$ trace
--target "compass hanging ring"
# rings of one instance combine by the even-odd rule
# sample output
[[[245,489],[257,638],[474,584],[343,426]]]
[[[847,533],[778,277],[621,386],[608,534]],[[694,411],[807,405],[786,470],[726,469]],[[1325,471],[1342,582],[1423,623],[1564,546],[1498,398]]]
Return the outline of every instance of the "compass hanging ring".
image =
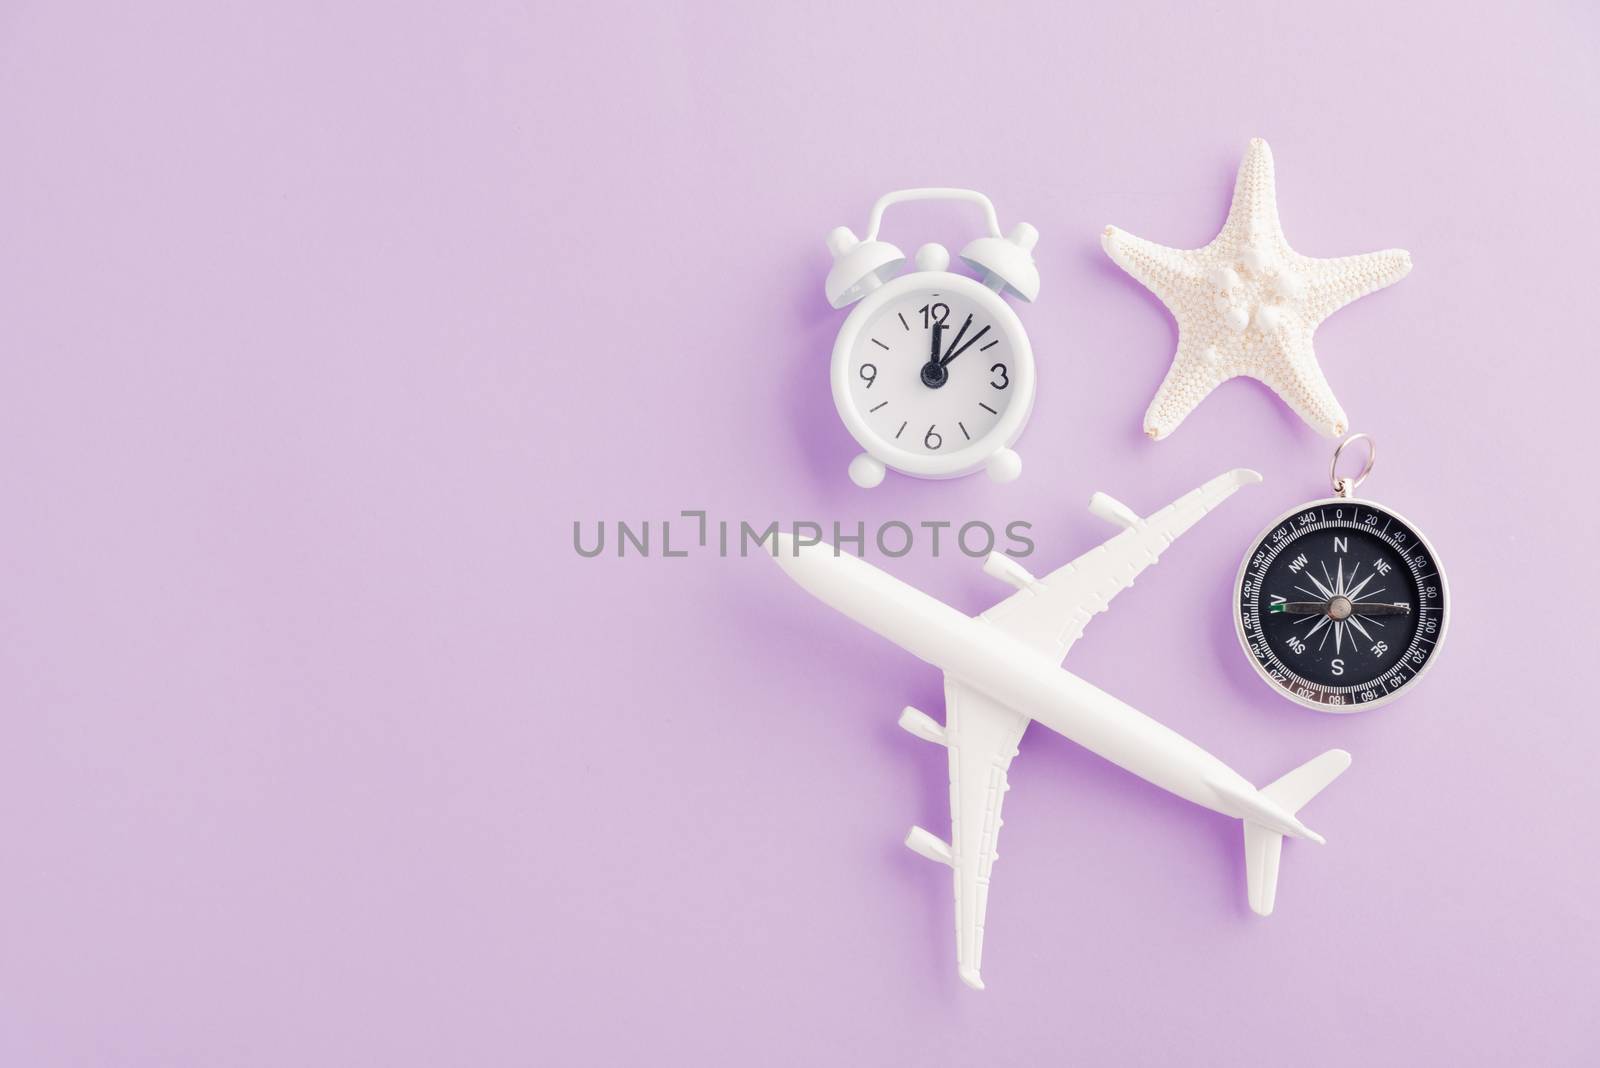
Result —
[[[1330,480],[1335,493],[1342,498],[1352,497],[1354,491],[1372,472],[1376,457],[1376,440],[1366,433],[1358,433],[1349,436],[1335,449],[1330,466]],[[1343,451],[1354,442],[1364,439],[1368,444],[1368,452],[1366,462],[1358,475],[1353,478],[1347,476],[1341,477],[1338,473],[1338,466]]]

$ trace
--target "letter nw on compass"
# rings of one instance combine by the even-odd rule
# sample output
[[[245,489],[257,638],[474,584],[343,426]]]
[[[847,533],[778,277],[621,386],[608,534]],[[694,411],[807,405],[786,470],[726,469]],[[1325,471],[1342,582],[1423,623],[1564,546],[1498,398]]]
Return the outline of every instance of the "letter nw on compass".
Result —
[[[1305,505],[1270,526],[1246,559],[1240,574],[1238,612],[1241,639],[1265,679],[1297,702],[1325,710],[1347,711],[1388,700],[1424,670],[1444,633],[1445,585],[1430,545],[1401,518],[1364,500],[1338,499]]]

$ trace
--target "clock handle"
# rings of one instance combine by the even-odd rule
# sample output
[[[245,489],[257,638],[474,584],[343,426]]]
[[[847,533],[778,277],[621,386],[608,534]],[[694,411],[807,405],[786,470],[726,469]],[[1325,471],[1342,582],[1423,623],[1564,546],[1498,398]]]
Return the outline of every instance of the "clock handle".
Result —
[[[997,238],[1002,234],[993,204],[985,195],[975,190],[947,187],[920,187],[890,192],[879,198],[871,210],[865,242],[877,240],[883,216],[887,208],[895,204],[912,201],[951,200],[975,203],[982,207],[990,235]]]

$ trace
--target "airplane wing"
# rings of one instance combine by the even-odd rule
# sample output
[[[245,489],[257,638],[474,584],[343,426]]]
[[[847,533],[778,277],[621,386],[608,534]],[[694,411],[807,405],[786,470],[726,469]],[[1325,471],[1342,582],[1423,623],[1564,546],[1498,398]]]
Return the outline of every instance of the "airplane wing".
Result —
[[[990,571],[1020,586],[1018,592],[979,615],[1032,647],[1060,662],[1093,616],[1106,609],[1116,594],[1127,588],[1180,535],[1243,485],[1261,481],[1261,475],[1248,469],[1234,469],[1206,483],[1143,520],[1125,506],[1100,492],[1092,496],[1089,510],[1126,528],[1104,543],[1040,579],[1033,579],[1007,558],[996,562],[992,553]]]
[[[1030,718],[998,703],[947,675],[945,681],[946,723],[938,738],[948,749],[952,834],[948,845],[920,827],[913,827],[906,844],[922,855],[949,865],[954,871],[955,923],[959,975],[971,987],[983,989],[980,971],[987,897],[1001,821],[1001,806],[1008,787],[1007,772]]]

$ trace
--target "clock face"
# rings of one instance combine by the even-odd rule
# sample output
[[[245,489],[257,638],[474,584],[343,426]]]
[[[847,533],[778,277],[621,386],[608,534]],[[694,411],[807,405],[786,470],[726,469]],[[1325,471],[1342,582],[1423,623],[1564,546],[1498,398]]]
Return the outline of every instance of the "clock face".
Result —
[[[1295,701],[1323,711],[1355,711],[1391,700],[1425,671],[1445,635],[1447,590],[1444,573],[1427,541],[1401,517],[1367,501],[1336,498],[1302,506],[1267,529],[1244,560],[1238,581],[1236,618],[1241,641],[1263,679]]]
[[[930,460],[945,459],[971,449],[986,454],[1009,442],[988,439],[1018,422],[1004,418],[1014,403],[1026,407],[1032,379],[1031,357],[1014,315],[998,296],[968,279],[954,278],[958,285],[923,286],[897,293],[871,311],[851,340],[846,367],[848,398],[866,432],[891,447]]]

